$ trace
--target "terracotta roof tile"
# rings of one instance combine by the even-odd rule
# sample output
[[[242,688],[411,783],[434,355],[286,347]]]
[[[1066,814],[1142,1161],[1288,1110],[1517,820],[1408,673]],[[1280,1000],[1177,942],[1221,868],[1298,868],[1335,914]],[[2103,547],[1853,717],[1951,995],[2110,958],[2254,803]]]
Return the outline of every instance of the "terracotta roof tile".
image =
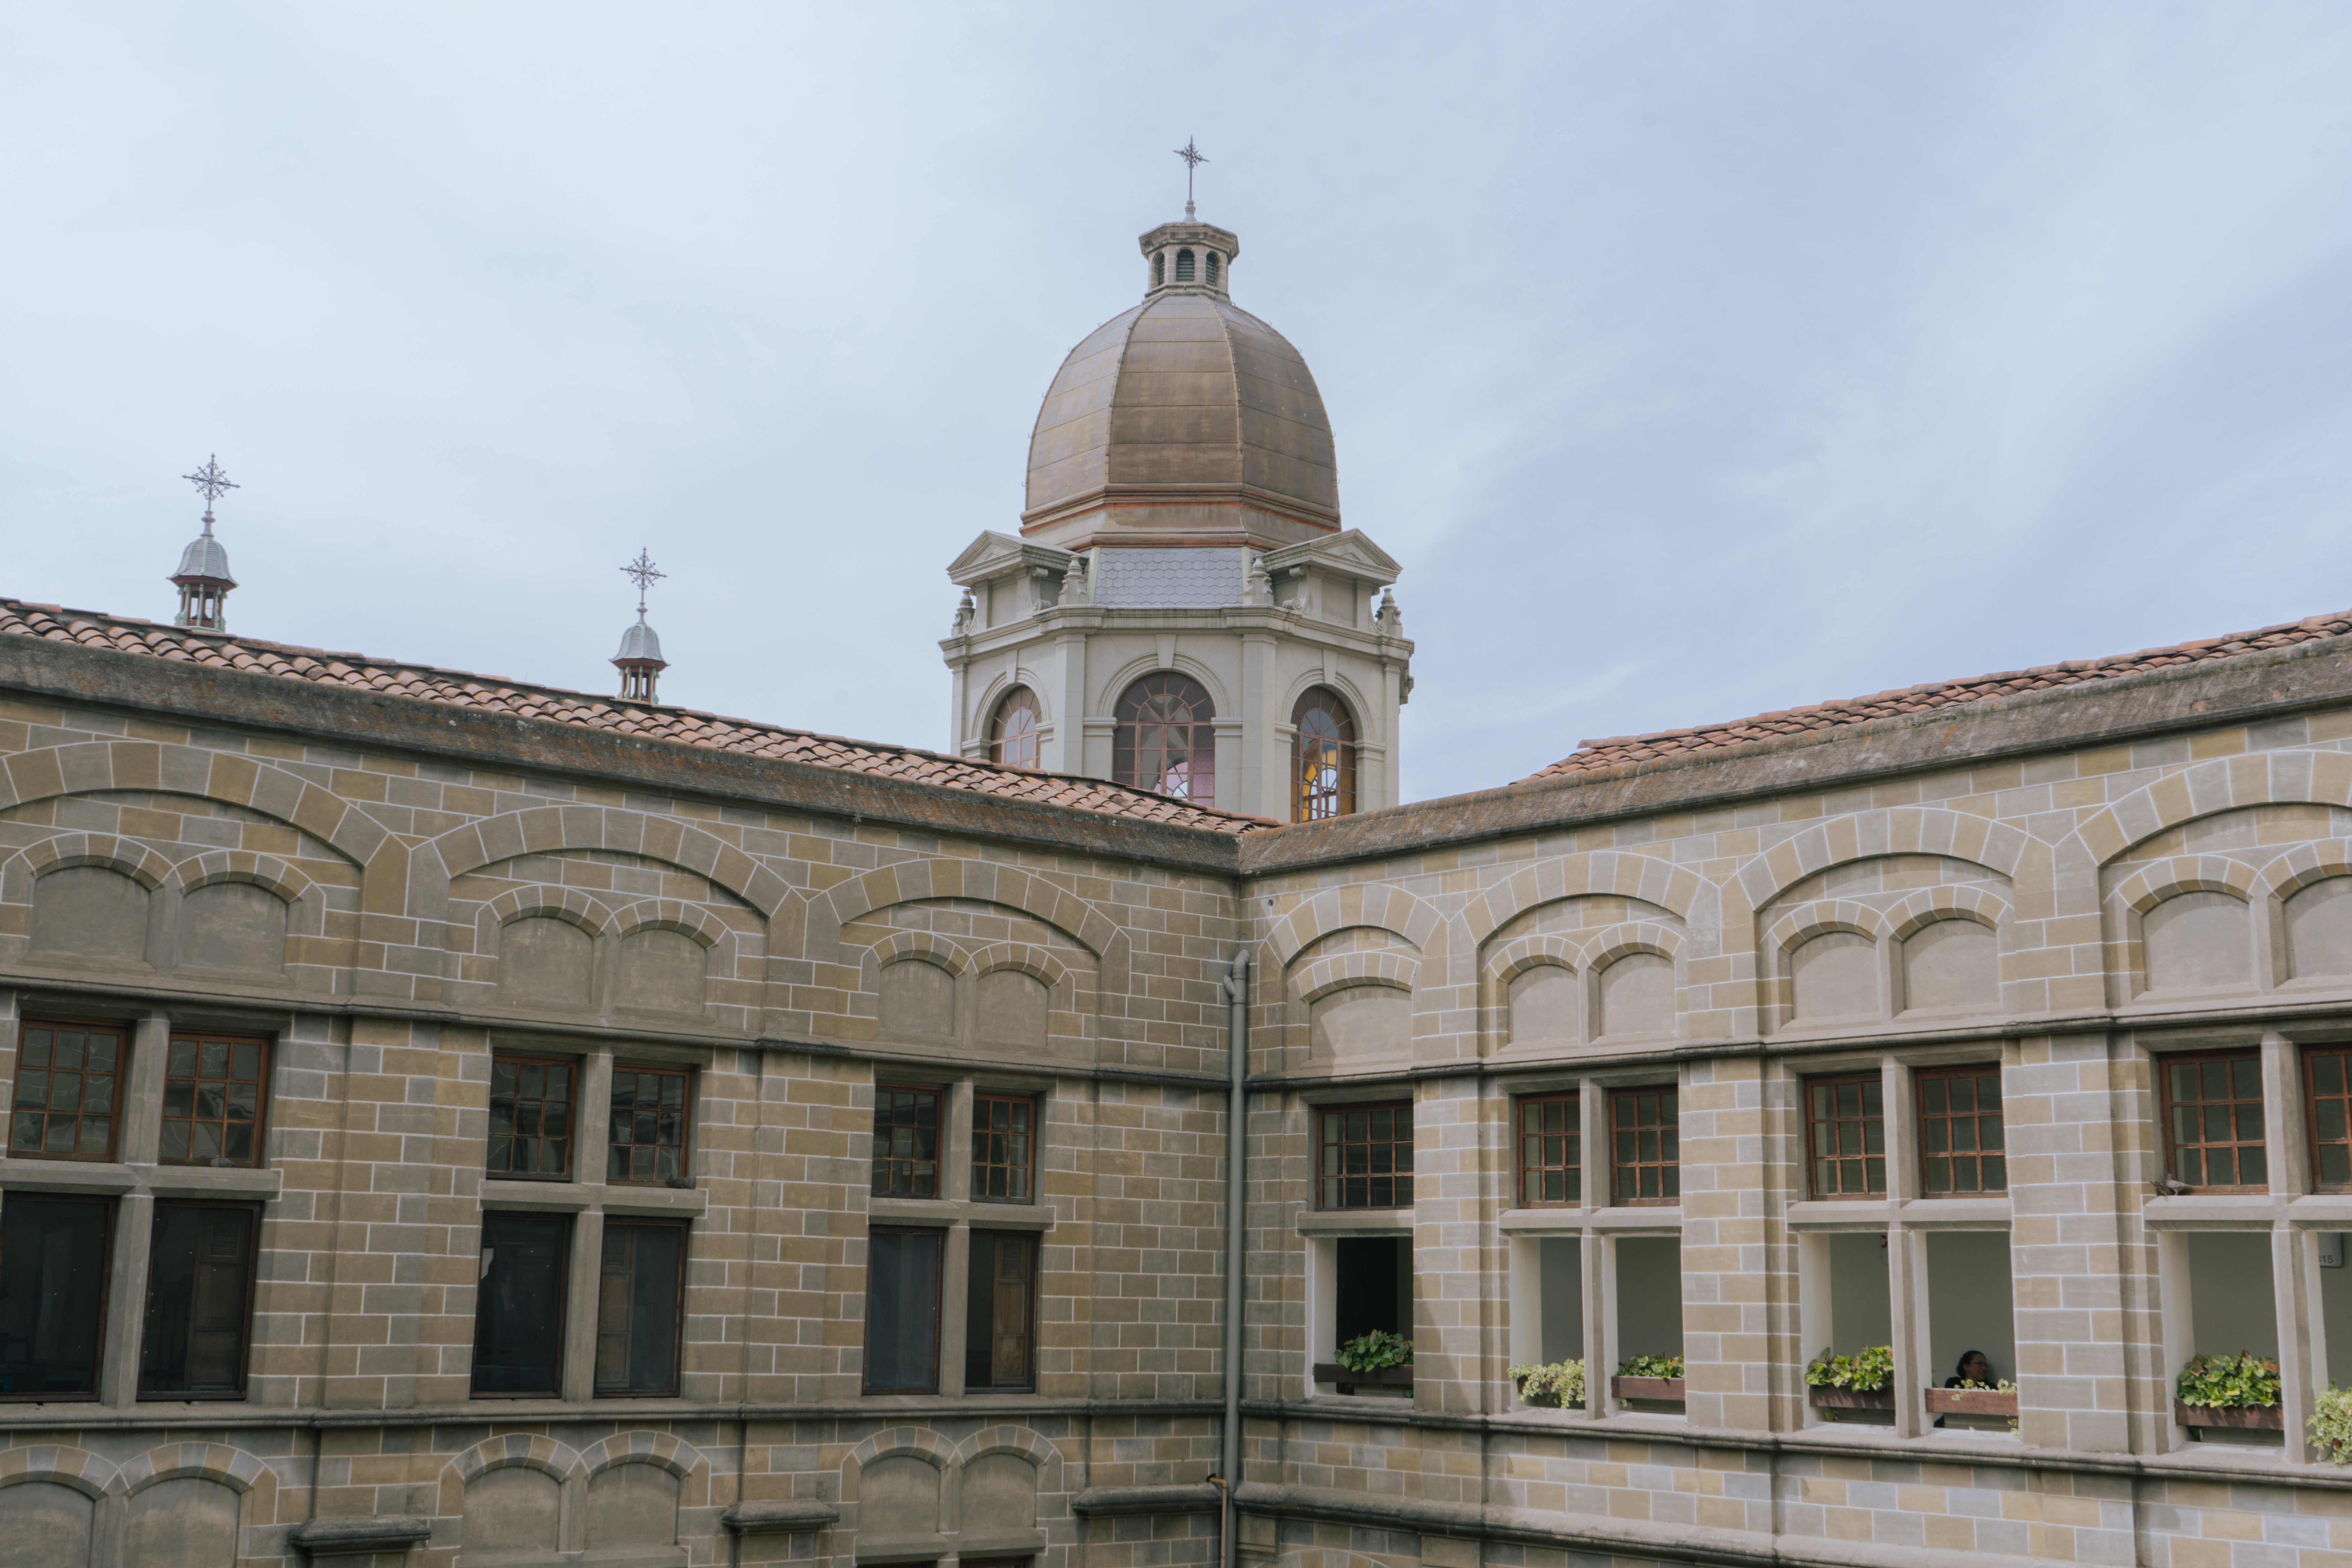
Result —
[[[2158,669],[2209,662],[2352,634],[2352,612],[2322,616],[2249,632],[2099,659],[2082,660],[1906,689],[1759,715],[1724,723],[1582,742],[1575,752],[1519,782],[1570,777],[1636,763],[1688,756],[1799,733],[1866,722],[1872,720],[1928,711],[2032,691],[2111,680]]]
[[[0,598],[0,636],[22,637],[386,694],[453,707],[526,717],[638,738],[883,776],[1018,800],[1232,835],[1276,826],[1266,819],[1211,808],[1095,779],[1013,769],[983,761],[795,731],[682,709],[607,699],[351,654],[302,648],[87,612]]]

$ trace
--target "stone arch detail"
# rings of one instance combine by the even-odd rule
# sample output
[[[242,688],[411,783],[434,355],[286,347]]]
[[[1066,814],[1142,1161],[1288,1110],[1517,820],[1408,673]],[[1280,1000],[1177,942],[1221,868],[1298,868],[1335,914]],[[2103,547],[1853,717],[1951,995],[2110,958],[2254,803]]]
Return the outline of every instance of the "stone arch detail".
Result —
[[[1320,688],[1331,690],[1343,700],[1358,730],[1358,741],[1375,738],[1370,735],[1372,719],[1378,710],[1376,700],[1366,693],[1340,669],[1332,669],[1328,672],[1318,668],[1305,671],[1287,687],[1276,710],[1281,728],[1288,729],[1291,715],[1300,699],[1309,691]]]
[[[612,1435],[579,1453],[580,1475],[588,1479],[623,1464],[649,1464],[664,1469],[682,1481],[709,1468],[709,1460],[698,1448],[670,1434],[640,1429]]]
[[[1038,700],[1041,722],[1052,723],[1055,717],[1047,700],[1045,683],[1028,668],[1016,666],[1010,671],[998,673],[975,698],[973,740],[985,742],[989,738],[985,731],[993,720],[998,704],[1016,688],[1026,687]]]
[[[288,904],[296,903],[315,885],[308,875],[278,857],[244,850],[217,850],[205,852],[183,862],[173,870],[184,894],[220,883],[245,883],[261,887]]]
[[[499,929],[524,919],[543,917],[557,919],[572,925],[595,939],[614,930],[614,912],[599,900],[579,889],[543,883],[507,889],[488,903],[488,920]]]
[[[961,1466],[994,1454],[1010,1453],[1024,1457],[1043,1473],[1049,1465],[1059,1466],[1060,1455],[1053,1445],[1034,1430],[1021,1426],[1004,1425],[979,1429],[961,1441],[953,1451],[953,1461]]]
[[[913,1457],[944,1471],[955,1460],[955,1448],[929,1428],[901,1426],[875,1431],[849,1451],[843,1462],[845,1475],[852,1476],[876,1461],[896,1457]]]
[[[2120,908],[2141,915],[2172,897],[2189,892],[2220,892],[2250,903],[2254,897],[2260,879],[2254,867],[2221,857],[2198,855],[2169,858],[2141,868],[2116,887],[2111,896]]]
[[[132,840],[99,833],[67,833],[47,838],[21,851],[36,879],[58,871],[79,867],[98,867],[112,870],[133,879],[151,891],[157,890],[173,873],[174,868],[162,855]]]
[[[2303,843],[2269,866],[2260,882],[2261,889],[2283,901],[2313,884],[2338,877],[2352,876],[2352,839],[2336,838]]]
[[[2032,846],[2023,830],[1992,819],[1935,807],[1897,807],[1858,813],[1817,824],[1744,862],[1733,876],[1753,910],[1760,910],[1794,886],[1817,873],[1849,862],[1900,855],[1928,855],[1971,862],[2014,880]]]
[[[1948,919],[1966,919],[1998,931],[2011,911],[2009,901],[1983,888],[1939,887],[1916,890],[1883,912],[1890,936],[1900,942],[1928,925]]]
[[[1018,868],[987,862],[942,858],[914,860],[876,869],[835,886],[815,901],[831,921],[836,941],[839,927],[872,912],[902,903],[940,900],[961,900],[999,904],[1020,910],[1060,931],[1097,959],[1109,962],[1124,952],[1126,939],[1116,922],[1087,900],[1045,879]]]
[[[877,970],[905,961],[928,962],[953,975],[960,975],[971,966],[971,956],[954,941],[928,931],[893,931],[871,948]]]
[[[516,1433],[488,1438],[450,1458],[442,1473],[445,1483],[453,1481],[460,1487],[489,1470],[510,1468],[525,1468],[541,1470],[561,1483],[587,1475],[580,1452],[546,1436]]]
[[[1196,681],[1210,695],[1215,722],[1240,719],[1241,702],[1230,697],[1217,672],[1181,651],[1163,665],[1156,651],[1131,660],[1106,679],[1097,690],[1096,706],[1088,710],[1107,715],[1115,711],[1116,705],[1135,682],[1156,673],[1180,673]]]
[[[1391,950],[1335,954],[1306,964],[1293,980],[1300,1001],[1311,1003],[1335,992],[1362,985],[1381,985],[1410,993],[1416,989],[1421,964],[1418,960]]]
[[[1516,939],[1496,948],[1488,957],[1484,976],[1491,984],[1505,985],[1530,969],[1549,966],[1572,972],[1577,968],[1580,953],[1577,945],[1559,935],[1533,935]]]
[[[118,1475],[117,1467],[90,1451],[64,1444],[42,1444],[0,1449],[0,1489],[23,1483],[47,1482],[64,1485],[95,1500],[115,1488]]]
[[[129,1497],[153,1486],[175,1479],[205,1479],[226,1486],[241,1496],[270,1475],[268,1466],[258,1458],[243,1450],[219,1443],[184,1442],[151,1448],[124,1464],[116,1473],[110,1489]]]
[[[1843,900],[1817,901],[1798,906],[1783,913],[1765,932],[1766,951],[1787,955],[1815,936],[1840,931],[1860,935],[1874,941],[1889,933],[1890,928],[1886,916],[1866,905]]]
[[[693,871],[738,896],[771,920],[794,895],[786,881],[750,855],[716,836],[676,819],[614,807],[552,805],[502,814],[449,830],[428,842],[452,879],[486,866],[528,855],[586,849],[632,854]]]
[[[1374,883],[1324,889],[1299,902],[1275,923],[1265,941],[1276,969],[1286,969],[1297,953],[1319,938],[1350,927],[1372,927],[1402,938],[1419,954],[1424,952],[1441,927],[1441,917],[1433,906],[1403,889]]]
[[[82,742],[19,753],[0,768],[0,809],[58,795],[123,790],[186,795],[239,806],[284,821],[340,851],[357,865],[366,866],[393,836],[358,803],[347,801],[275,763],[236,753],[156,742],[118,741]]]
[[[668,930],[687,936],[707,950],[714,947],[731,934],[729,928],[707,911],[696,906],[674,900],[646,899],[621,906],[612,914],[613,929],[622,938],[647,930]]]
[[[1596,971],[1604,969],[1620,958],[1638,953],[1654,955],[1678,963],[1684,943],[1681,934],[1656,921],[1629,922],[1603,929],[1586,940],[1579,954],[1579,961]]]
[[[2060,847],[2063,852],[2077,846],[2092,864],[2105,866],[2138,843],[2194,818],[2251,806],[2273,804],[2308,804],[2352,807],[2352,754],[2331,752],[2284,751],[2237,756],[2192,764],[2133,792],[2087,817]]]
[[[1056,993],[1067,995],[1078,988],[1079,976],[1066,964],[1045,949],[1030,943],[994,942],[970,954],[970,967],[979,975],[1007,970],[1026,973]]]
[[[1705,886],[1696,873],[1658,857],[1619,851],[1600,851],[1544,861],[1471,897],[1463,915],[1474,945],[1480,945],[1517,917],[1538,906],[1582,896],[1629,896],[1666,909],[1679,918],[1688,918]]]

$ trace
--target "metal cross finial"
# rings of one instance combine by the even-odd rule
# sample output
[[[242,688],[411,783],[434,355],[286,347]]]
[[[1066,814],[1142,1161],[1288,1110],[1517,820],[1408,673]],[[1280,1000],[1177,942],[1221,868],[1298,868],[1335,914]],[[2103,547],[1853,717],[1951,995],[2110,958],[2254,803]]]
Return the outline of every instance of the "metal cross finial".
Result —
[[[1187,163],[1187,197],[1186,215],[1188,218],[1194,217],[1193,176],[1198,165],[1210,160],[1198,152],[1194,139],[1189,136],[1185,148],[1174,150],[1176,155]]]
[[[213,521],[213,503],[223,494],[240,486],[227,479],[225,471],[218,467],[215,455],[208,455],[208,462],[194,473],[183,477],[195,485],[206,500],[206,509],[203,519],[208,534]]]
[[[652,582],[664,578],[667,574],[658,571],[649,558],[649,552],[642,547],[639,557],[619,570],[636,583],[640,591],[639,613],[642,621],[646,612],[646,594]]]

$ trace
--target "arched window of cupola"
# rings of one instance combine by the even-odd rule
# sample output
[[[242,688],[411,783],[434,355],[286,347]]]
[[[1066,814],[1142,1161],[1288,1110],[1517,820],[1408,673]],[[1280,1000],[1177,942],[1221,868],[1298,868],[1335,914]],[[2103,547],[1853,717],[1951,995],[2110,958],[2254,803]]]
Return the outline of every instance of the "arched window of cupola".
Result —
[[[1013,689],[998,703],[990,731],[992,760],[1005,766],[1034,770],[1040,766],[1042,708],[1034,691],[1024,686]]]
[[[1175,279],[1179,284],[1194,281],[1195,260],[1193,252],[1188,247],[1177,251],[1175,268]]]
[[[1153,254],[1152,262],[1152,283],[1155,288],[1164,285],[1165,279],[1165,252]]]
[[[1213,286],[1218,285],[1220,275],[1220,258],[1217,252],[1211,251],[1206,254],[1206,281]]]
[[[1303,694],[1294,709],[1293,821],[1318,821],[1353,813],[1356,808],[1356,738],[1354,723],[1343,701],[1328,689],[1317,687]]]
[[[1148,676],[1129,686],[1115,709],[1114,782],[1208,805],[1213,805],[1215,764],[1213,703],[1202,685],[1181,674],[1168,672]],[[1180,279],[1186,268],[1180,252]]]

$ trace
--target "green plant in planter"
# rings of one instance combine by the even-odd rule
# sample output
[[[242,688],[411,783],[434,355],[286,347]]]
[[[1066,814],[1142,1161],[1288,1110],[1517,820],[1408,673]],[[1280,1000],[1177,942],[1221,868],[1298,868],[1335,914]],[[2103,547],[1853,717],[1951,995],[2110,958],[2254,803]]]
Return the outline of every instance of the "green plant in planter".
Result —
[[[1580,1359],[1546,1364],[1514,1365],[1507,1372],[1527,1405],[1545,1408],[1580,1408],[1586,1402],[1585,1364]]]
[[[2281,1395],[2278,1363],[2241,1351],[2236,1356],[2200,1354],[2192,1357],[2182,1369],[2177,1381],[2178,1398],[2189,1406],[2209,1408],[2270,1408],[2279,1405]]]
[[[1637,1355],[1626,1359],[1618,1369],[1618,1375],[1650,1378],[1681,1378],[1685,1376],[1685,1358],[1680,1355],[1663,1357]]]
[[[1891,1387],[1894,1376],[1894,1361],[1891,1345],[1864,1348],[1848,1356],[1836,1354],[1827,1346],[1805,1370],[1805,1383],[1811,1387],[1832,1387],[1856,1393],[1876,1393]]]
[[[2306,1423],[2311,1441],[2338,1466],[2352,1462],[2352,1391],[2345,1391],[2332,1383],[2327,1390],[2315,1394],[2313,1412]]]
[[[1399,1334],[1374,1330],[1339,1345],[1334,1354],[1338,1364],[1350,1372],[1366,1373],[1412,1363],[1413,1352],[1411,1341]]]

